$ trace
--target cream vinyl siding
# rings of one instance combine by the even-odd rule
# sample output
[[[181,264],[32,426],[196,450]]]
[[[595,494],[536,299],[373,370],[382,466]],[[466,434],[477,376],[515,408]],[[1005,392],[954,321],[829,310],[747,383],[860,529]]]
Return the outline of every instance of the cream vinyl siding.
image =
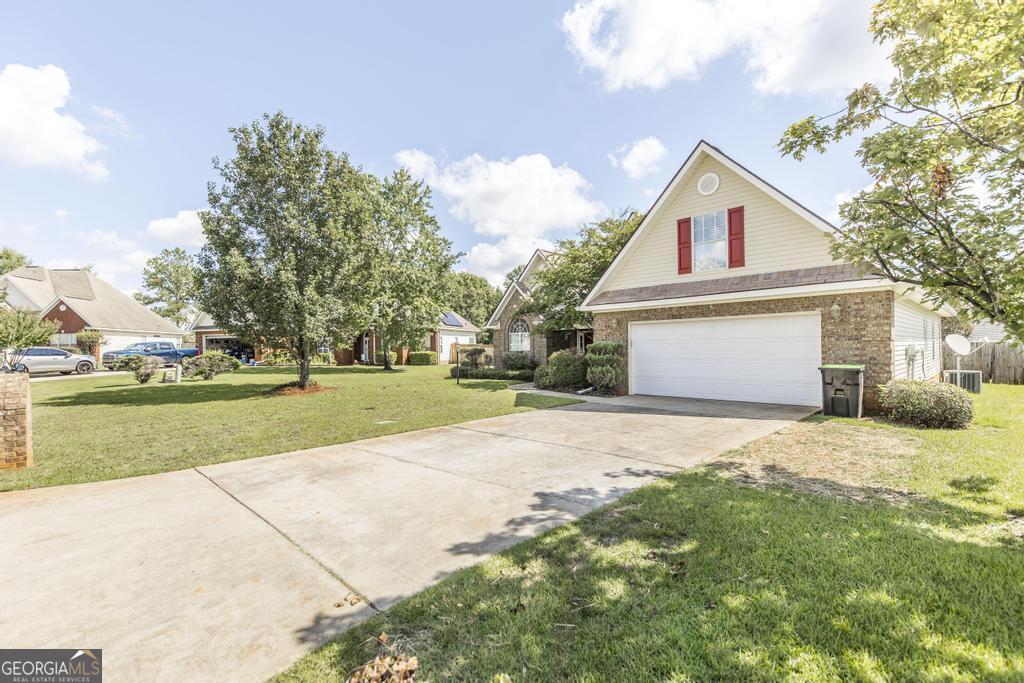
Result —
[[[711,157],[705,156],[688,173],[652,220],[634,247],[600,291],[719,278],[754,273],[771,272],[835,264],[829,253],[830,238],[822,231]],[[744,206],[745,267],[679,274],[677,260],[677,219]],[[718,190],[710,196],[699,195],[696,187],[698,179],[707,172],[717,172],[721,181]]]
[[[893,377],[897,379],[932,379],[940,373],[942,360],[941,319],[938,314],[905,300],[895,301],[894,316],[894,372]],[[912,343],[918,350],[912,361],[908,356],[907,350]]]

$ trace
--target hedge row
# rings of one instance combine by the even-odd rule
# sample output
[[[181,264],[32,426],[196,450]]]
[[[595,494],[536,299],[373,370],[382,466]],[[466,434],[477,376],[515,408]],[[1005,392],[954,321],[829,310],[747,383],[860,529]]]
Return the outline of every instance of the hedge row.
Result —
[[[527,382],[533,380],[534,374],[534,370],[504,370],[493,368],[471,368],[463,366],[452,366],[450,372],[452,378],[461,376],[462,379],[503,380],[514,380]]]

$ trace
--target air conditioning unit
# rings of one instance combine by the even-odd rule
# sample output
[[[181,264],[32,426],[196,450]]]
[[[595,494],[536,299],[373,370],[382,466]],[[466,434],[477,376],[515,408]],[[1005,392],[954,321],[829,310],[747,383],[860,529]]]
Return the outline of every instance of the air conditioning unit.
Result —
[[[972,393],[980,394],[982,390],[982,371],[964,371],[948,370],[944,372],[944,381],[959,386]]]

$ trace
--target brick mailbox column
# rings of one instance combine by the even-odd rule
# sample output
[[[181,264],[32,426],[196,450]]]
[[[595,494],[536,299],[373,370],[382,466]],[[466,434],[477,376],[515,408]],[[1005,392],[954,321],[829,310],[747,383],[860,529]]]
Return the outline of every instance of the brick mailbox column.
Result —
[[[0,470],[24,468],[33,465],[31,433],[31,408],[29,375],[25,373],[0,373]]]

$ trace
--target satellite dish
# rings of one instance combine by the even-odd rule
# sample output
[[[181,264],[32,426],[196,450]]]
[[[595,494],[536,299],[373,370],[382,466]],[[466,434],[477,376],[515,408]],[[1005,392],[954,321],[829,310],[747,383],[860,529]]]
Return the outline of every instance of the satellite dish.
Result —
[[[968,339],[962,335],[956,334],[950,334],[945,337],[945,342],[953,352],[960,356],[964,356],[971,353],[971,345]]]

